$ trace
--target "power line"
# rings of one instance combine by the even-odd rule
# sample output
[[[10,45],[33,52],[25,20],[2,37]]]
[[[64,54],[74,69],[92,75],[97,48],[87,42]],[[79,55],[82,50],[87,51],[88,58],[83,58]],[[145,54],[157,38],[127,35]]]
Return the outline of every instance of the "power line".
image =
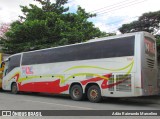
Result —
[[[129,0],[127,1],[125,0],[125,1],[122,1],[114,4],[116,4],[109,5],[102,8],[100,8],[96,10],[90,11],[90,12],[95,12],[95,11],[98,11],[103,9],[109,8],[113,6],[116,6],[122,3],[130,3],[130,2],[133,2],[133,0],[131,1]],[[135,1],[135,0],[134,1]],[[129,2],[130,1],[130,2]]]
[[[139,1],[132,1],[128,3],[123,4],[110,8],[104,10],[107,11],[107,10],[111,11],[113,8],[113,10],[119,8],[133,4],[136,4],[143,1],[139,0],[141,1],[137,0]],[[103,10],[103,11],[96,12],[96,13],[100,13],[105,11]],[[142,0],[144,1],[146,0]]]
[[[119,8],[115,9],[111,9],[108,11],[107,11],[100,13],[95,13],[98,15],[106,14],[107,13],[121,9],[127,7],[137,4],[147,1],[145,0],[131,4],[127,5],[128,6],[123,6]]]

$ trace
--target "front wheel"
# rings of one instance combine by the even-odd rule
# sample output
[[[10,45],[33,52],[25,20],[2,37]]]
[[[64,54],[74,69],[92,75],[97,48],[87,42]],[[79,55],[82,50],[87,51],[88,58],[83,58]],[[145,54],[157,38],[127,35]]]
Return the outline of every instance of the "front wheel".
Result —
[[[87,96],[90,101],[93,102],[97,103],[101,101],[102,100],[101,91],[98,86],[94,85],[92,86],[88,89]]]
[[[70,94],[71,98],[76,101],[79,101],[83,99],[83,91],[81,86],[79,85],[75,85],[71,87]]]
[[[11,87],[11,93],[15,94],[19,93],[18,92],[17,84],[15,83],[13,83]]]

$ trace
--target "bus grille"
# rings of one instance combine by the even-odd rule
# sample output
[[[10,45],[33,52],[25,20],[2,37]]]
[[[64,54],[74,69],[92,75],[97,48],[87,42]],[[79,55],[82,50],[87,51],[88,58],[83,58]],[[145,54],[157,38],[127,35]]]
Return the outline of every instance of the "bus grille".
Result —
[[[127,76],[126,75],[118,75],[116,76],[116,82],[122,81],[122,80],[126,79],[124,82],[121,83],[116,86],[116,91],[131,92],[131,75],[127,75]],[[127,79],[126,78],[127,78]]]
[[[150,59],[147,59],[147,64],[149,68],[154,68],[155,63],[154,60]]]
[[[114,82],[114,75],[112,75],[109,79],[108,84],[113,84]],[[114,91],[114,86],[113,86],[109,88],[109,91]]]

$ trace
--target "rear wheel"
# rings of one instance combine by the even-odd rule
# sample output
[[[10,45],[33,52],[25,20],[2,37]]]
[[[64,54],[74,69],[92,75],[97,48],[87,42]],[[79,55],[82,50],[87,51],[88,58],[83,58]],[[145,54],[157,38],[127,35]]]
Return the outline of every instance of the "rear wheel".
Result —
[[[4,89],[0,88],[0,92],[3,92],[3,90]]]
[[[71,87],[70,94],[71,98],[76,101],[79,101],[83,99],[83,91],[81,86],[79,85],[74,85]]]
[[[92,102],[98,103],[99,102],[102,100],[101,92],[98,86],[94,85],[90,87],[89,88],[87,94],[88,99]]]
[[[11,87],[11,91],[13,94],[17,94],[18,92],[17,84],[15,83],[13,83]]]

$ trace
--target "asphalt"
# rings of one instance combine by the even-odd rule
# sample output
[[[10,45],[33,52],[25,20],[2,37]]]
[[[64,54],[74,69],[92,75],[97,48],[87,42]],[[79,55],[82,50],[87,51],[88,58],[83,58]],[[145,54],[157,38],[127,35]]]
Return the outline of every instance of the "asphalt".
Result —
[[[14,95],[9,92],[0,92],[0,110],[49,110],[160,110],[160,96],[149,96],[145,97],[127,98],[122,98],[118,100],[114,99],[105,99],[100,103],[92,103],[87,100],[81,101],[74,101],[68,96],[56,95],[48,94],[44,94],[22,93]],[[91,116],[86,117],[82,116],[72,117],[74,116],[62,116],[58,117],[48,117],[52,119],[58,118],[56,119],[99,119],[97,118],[106,119],[127,119],[130,117],[123,116],[109,116],[105,117]],[[141,119],[151,119],[149,118],[155,119],[159,119],[159,117],[151,117],[144,116],[146,117],[139,117]],[[31,117],[34,119],[38,118],[36,119],[42,118],[40,119],[44,119],[47,117]],[[20,119],[24,117],[22,117],[11,117],[14,119]],[[0,119],[9,119],[11,118],[5,117],[0,117]],[[134,119],[139,118],[134,116],[130,118]],[[26,117],[23,118],[26,119]]]
[[[125,98],[120,99],[123,100],[130,101],[139,102],[144,102],[142,103],[146,102],[147,103],[160,104],[160,95],[156,95],[152,96],[145,96],[139,97]]]

